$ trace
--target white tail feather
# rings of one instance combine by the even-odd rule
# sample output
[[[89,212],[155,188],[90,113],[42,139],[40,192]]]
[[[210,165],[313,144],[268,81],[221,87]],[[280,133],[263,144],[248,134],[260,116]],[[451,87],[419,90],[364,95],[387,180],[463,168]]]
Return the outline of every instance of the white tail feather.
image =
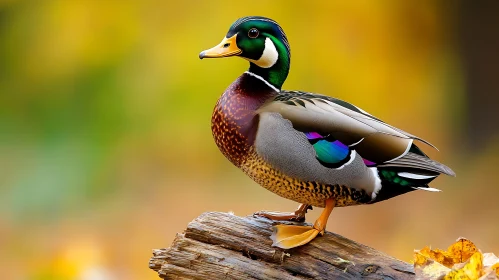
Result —
[[[412,179],[428,179],[437,177],[439,175],[423,175],[406,172],[398,172],[400,173],[396,173],[401,177]]]
[[[427,191],[434,192],[441,192],[441,190],[435,188],[425,187],[412,187],[415,189]]]

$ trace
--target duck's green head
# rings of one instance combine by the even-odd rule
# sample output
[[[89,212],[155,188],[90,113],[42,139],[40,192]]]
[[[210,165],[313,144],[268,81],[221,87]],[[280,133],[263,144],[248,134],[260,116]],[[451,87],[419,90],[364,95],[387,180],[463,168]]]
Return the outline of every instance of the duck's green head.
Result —
[[[252,16],[240,18],[232,24],[227,34],[220,44],[210,49],[201,52],[199,56],[201,59],[206,58],[214,58],[234,56],[242,57],[250,62],[250,67],[249,72],[258,75],[280,90],[288,74],[290,65],[290,47],[286,36],[282,29],[275,21],[264,17]]]

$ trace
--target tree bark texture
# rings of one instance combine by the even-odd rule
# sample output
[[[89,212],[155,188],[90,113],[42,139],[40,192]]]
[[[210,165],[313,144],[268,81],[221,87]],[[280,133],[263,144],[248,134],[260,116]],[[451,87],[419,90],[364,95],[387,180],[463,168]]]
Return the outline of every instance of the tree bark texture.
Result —
[[[269,237],[272,233],[272,226],[275,222],[259,217],[239,217],[228,213],[212,212],[207,212],[190,222],[183,234],[178,233],[170,248],[154,250],[148,266],[164,279],[365,279],[415,279],[414,270],[412,265],[396,259],[376,250],[333,233],[327,232],[306,245],[288,250],[284,250],[271,246],[272,242]]]

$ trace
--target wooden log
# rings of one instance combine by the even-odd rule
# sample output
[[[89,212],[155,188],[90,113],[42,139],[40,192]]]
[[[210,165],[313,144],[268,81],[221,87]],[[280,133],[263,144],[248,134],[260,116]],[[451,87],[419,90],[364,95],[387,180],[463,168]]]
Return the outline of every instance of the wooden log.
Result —
[[[288,250],[271,247],[272,242],[269,237],[272,232],[272,226],[275,222],[259,217],[239,217],[228,213],[212,212],[206,212],[189,223],[184,233],[177,235],[170,248],[162,249],[153,250],[153,256],[150,260],[149,267],[158,273],[161,278],[166,279],[363,279],[415,279],[413,266],[369,247],[330,232],[318,237],[306,245]]]

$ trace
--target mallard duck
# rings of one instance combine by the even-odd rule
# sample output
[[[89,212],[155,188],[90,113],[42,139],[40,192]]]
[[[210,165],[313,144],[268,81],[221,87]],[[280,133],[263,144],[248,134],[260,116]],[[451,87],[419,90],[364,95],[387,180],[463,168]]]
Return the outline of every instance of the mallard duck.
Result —
[[[386,123],[354,105],[332,97],[307,92],[282,90],[290,68],[290,46],[284,31],[276,21],[265,17],[252,16],[241,18],[234,22],[220,44],[199,54],[200,59],[237,56],[249,61],[250,67],[229,86],[218,100],[212,115],[212,133],[217,146],[228,159],[261,186],[283,197],[301,203],[296,211],[287,213],[260,211],[255,214],[276,220],[304,221],[305,214],[312,206],[325,208],[312,227],[286,224],[275,226],[272,236],[273,246],[288,249],[306,244],[325,231],[328,218],[333,208],[337,207],[376,203],[414,190],[439,191],[427,185],[441,174],[455,176],[454,172],[448,167],[431,159],[414,144],[415,140],[432,146],[429,142]]]

